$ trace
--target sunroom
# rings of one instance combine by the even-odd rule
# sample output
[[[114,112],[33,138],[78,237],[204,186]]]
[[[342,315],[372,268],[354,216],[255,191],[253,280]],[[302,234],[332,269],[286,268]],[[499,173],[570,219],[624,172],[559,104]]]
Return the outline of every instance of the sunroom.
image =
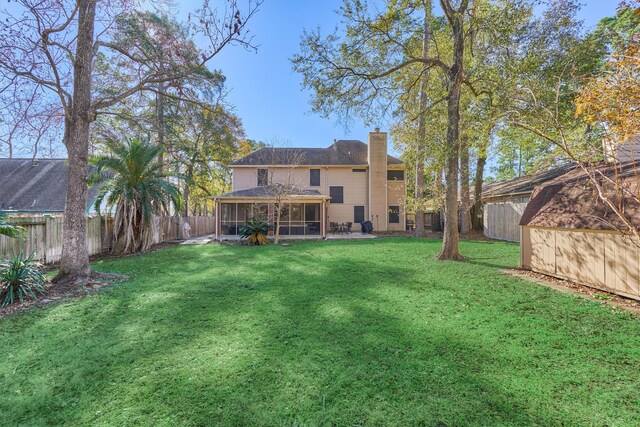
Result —
[[[239,237],[239,230],[249,220],[253,218],[261,218],[275,226],[275,213],[279,207],[281,212],[280,219],[280,236],[284,238],[320,238],[326,236],[326,228],[327,208],[330,197],[321,194],[315,190],[290,189],[285,192],[265,186],[223,194],[214,198],[216,206],[216,239],[223,240],[232,240]]]

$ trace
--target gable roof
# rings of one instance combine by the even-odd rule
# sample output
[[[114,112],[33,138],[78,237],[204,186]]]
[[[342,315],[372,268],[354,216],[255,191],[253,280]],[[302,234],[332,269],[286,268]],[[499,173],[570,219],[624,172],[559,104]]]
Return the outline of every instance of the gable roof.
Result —
[[[326,148],[262,148],[246,156],[231,163],[230,166],[262,166],[289,165],[312,166],[364,166],[368,165],[368,146],[364,142],[357,140],[337,140],[330,146]],[[389,155],[387,157],[387,164],[392,165],[399,164],[404,164],[401,160]]]
[[[0,183],[0,211],[55,212],[63,212],[65,207],[68,172],[67,159],[8,159],[0,159]],[[91,208],[99,190],[99,186],[89,187],[88,193],[87,210]]]
[[[594,186],[585,172],[581,168],[577,168],[541,186],[536,187],[520,221],[520,225],[543,227],[578,229],[607,230],[626,229],[625,225],[609,207],[599,197]],[[598,167],[599,173],[619,183],[619,187],[623,191],[616,191],[613,185],[605,185],[604,189],[609,199],[621,203],[625,213],[625,218],[629,219],[636,228],[640,228],[640,202],[636,199],[640,194],[640,167],[631,162],[623,164],[613,165],[602,165]],[[621,195],[618,200],[617,194]]]
[[[574,169],[576,165],[572,163],[568,163],[546,171],[531,175],[519,177],[509,180],[487,183],[483,188],[482,199],[492,199],[515,195],[523,195],[530,194],[534,189],[537,186],[554,179]]]

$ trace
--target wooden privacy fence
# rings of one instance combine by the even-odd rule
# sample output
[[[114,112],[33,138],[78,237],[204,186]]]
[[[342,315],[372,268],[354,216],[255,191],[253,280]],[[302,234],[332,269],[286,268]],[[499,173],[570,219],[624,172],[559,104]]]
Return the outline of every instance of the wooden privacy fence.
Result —
[[[628,236],[612,231],[576,230],[571,229],[545,228],[522,226],[521,266],[542,273],[581,283],[599,289],[640,300],[640,246]]]
[[[156,232],[154,236],[154,243],[160,243],[183,238],[183,229],[185,218],[190,226],[190,235],[193,237],[209,234],[213,234],[215,229],[215,217],[211,216],[192,216],[188,217],[155,217],[156,225]]]
[[[36,259],[44,263],[53,263],[59,261],[62,253],[62,237],[63,219],[62,215],[35,215],[31,216],[24,216],[10,217],[9,222],[26,228],[26,236],[24,240],[13,239],[0,235],[0,258],[6,258],[22,250],[27,254],[34,253]],[[87,218],[87,243],[89,255],[93,255],[110,250],[112,241],[112,220],[89,214]],[[184,217],[154,217],[156,228],[154,236],[154,244],[181,239],[183,234]],[[193,216],[186,218],[191,228],[190,236],[198,236],[214,233],[215,218],[211,216]]]
[[[507,201],[503,202],[497,202],[487,203],[484,208],[484,230],[485,236],[494,239],[515,242],[520,242],[520,228],[519,223],[527,203],[525,202],[518,202]]]

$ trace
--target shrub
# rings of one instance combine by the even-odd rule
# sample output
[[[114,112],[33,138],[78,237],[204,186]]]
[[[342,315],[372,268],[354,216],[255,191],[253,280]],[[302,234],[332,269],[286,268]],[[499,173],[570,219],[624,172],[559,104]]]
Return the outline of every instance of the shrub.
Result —
[[[0,262],[0,305],[5,306],[13,303],[18,299],[21,303],[26,297],[37,298],[37,294],[44,295],[44,288],[46,280],[42,273],[40,264],[34,261],[33,254],[26,258],[22,251],[18,254],[9,259]]]
[[[246,225],[240,227],[239,232],[242,239],[246,240],[249,244],[254,245],[263,245],[268,243],[267,237],[268,231],[272,229],[272,226],[267,222],[262,219],[258,218],[253,218],[247,221]]]

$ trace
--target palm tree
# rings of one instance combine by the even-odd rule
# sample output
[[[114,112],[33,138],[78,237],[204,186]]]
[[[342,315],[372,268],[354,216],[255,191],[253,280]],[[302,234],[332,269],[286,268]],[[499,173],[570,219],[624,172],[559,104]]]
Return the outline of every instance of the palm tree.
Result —
[[[164,150],[162,146],[153,145],[147,141],[135,138],[124,141],[108,141],[106,145],[110,155],[96,156],[92,161],[96,168],[92,181],[102,183],[94,208],[99,212],[104,201],[110,213],[115,206],[113,221],[114,253],[123,254],[146,250],[152,245],[154,226],[152,219],[154,215],[170,214],[170,203],[174,204],[176,212],[180,210],[182,201],[179,189],[167,181],[170,174],[163,172],[163,164],[157,160]]]
[[[0,213],[0,235],[2,235],[17,239],[23,239],[25,236],[26,230],[22,227],[11,224],[6,221],[6,214],[1,212]]]

